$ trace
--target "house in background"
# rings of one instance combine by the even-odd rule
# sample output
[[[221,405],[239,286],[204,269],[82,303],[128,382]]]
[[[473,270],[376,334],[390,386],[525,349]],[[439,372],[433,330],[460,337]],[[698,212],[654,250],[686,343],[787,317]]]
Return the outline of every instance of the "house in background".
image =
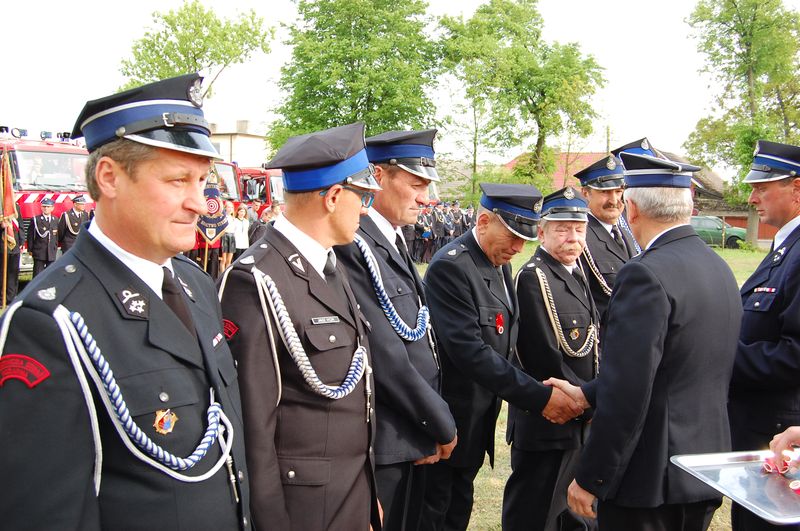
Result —
[[[234,126],[222,125],[214,123],[210,124],[211,134],[211,142],[226,162],[235,162],[242,167],[259,167],[268,160],[268,147],[264,134],[258,134],[252,131],[250,122],[246,120],[237,120]]]

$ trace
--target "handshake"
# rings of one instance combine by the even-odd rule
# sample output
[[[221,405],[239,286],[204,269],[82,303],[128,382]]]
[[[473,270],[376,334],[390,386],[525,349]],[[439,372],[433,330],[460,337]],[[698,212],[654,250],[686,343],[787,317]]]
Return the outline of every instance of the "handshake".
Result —
[[[556,378],[550,378],[542,383],[545,385],[553,387],[553,391],[549,400],[542,412],[542,416],[552,423],[563,424],[583,413],[590,405],[580,387],[575,386],[564,380]]]

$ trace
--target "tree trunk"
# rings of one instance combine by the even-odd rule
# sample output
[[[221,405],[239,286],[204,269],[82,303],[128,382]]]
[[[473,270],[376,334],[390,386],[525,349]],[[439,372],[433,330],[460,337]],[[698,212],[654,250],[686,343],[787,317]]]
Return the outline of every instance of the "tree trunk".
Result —
[[[752,207],[748,209],[747,226],[746,238],[746,242],[756,247],[758,243],[758,237],[759,219],[757,213]]]

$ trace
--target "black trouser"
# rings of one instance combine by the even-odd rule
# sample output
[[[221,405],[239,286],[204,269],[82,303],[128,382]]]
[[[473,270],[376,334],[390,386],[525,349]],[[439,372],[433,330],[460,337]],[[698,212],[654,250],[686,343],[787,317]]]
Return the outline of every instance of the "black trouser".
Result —
[[[435,530],[458,531],[466,530],[470,519],[473,503],[473,482],[481,466],[471,467],[455,467],[448,465],[444,460],[429,466],[426,477],[425,500],[419,529],[425,531]]]
[[[46,269],[47,267],[53,263],[53,261],[34,259],[32,277],[34,278],[40,273]]]
[[[709,526],[715,511],[721,504],[721,498],[683,504],[667,504],[652,508],[633,508],[620,506],[608,501],[598,501],[598,521],[600,531],[616,531],[620,530],[631,531],[705,531]]]
[[[425,476],[428,465],[415,466],[412,462],[406,462],[387,465],[377,465],[375,471],[378,495],[383,511],[383,531],[413,531],[417,529],[421,515],[425,489]]]
[[[6,283],[6,304],[10,304],[13,299],[16,295],[18,291],[20,255],[18,254],[9,254],[7,258]]]

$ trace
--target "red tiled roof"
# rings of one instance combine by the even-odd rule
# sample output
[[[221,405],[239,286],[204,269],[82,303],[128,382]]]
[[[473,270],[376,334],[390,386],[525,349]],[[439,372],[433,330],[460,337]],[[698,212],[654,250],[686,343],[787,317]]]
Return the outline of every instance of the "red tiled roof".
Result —
[[[570,153],[562,152],[557,155],[556,168],[552,177],[553,189],[559,189],[567,185],[579,186],[579,181],[573,177],[574,174],[606,156],[606,152]],[[522,155],[521,155],[505,164],[504,167],[512,170]]]

